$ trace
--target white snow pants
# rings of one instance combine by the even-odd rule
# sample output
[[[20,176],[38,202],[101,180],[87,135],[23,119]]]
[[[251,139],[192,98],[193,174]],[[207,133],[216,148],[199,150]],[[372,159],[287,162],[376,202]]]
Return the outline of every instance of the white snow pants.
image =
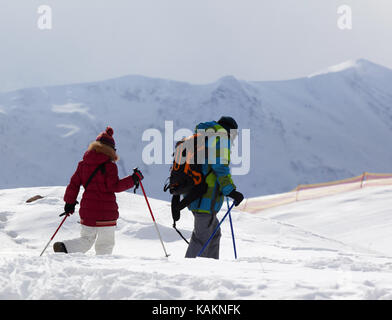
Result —
[[[68,253],[72,253],[81,252],[85,253],[93,246],[95,241],[95,247],[96,255],[111,254],[113,250],[115,242],[115,226],[103,227],[93,227],[81,225],[81,236],[78,238],[63,241]]]

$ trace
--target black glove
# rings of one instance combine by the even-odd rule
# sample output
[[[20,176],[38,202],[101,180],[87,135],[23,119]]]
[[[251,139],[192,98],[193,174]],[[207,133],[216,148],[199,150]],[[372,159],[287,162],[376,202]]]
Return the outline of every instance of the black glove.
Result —
[[[134,168],[134,173],[132,175],[133,180],[135,185],[138,185],[141,180],[143,180],[144,177],[141,172],[138,168]]]
[[[232,198],[233,200],[234,198],[234,202],[235,206],[237,206],[241,203],[244,198],[243,194],[235,190],[233,190],[229,195],[228,193],[228,197]]]
[[[78,202],[76,200],[76,202],[72,204],[66,203],[64,207],[64,212],[67,214],[73,214],[75,210],[75,207]]]

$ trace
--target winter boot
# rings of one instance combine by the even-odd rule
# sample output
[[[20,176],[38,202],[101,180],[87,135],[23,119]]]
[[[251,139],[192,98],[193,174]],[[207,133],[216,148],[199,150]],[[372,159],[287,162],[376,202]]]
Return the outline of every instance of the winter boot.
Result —
[[[53,246],[54,252],[59,252],[68,253],[64,244],[65,243],[59,242],[55,242]]]

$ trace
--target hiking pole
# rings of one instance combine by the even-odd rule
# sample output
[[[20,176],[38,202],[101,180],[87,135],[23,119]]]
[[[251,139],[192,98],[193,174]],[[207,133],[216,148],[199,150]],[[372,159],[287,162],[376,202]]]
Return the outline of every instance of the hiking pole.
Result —
[[[227,216],[228,214],[229,216],[230,212],[234,206],[234,203],[233,203],[225,215],[219,223],[218,225],[210,237],[204,245],[200,251],[197,256],[200,257],[201,255],[204,251],[207,246],[216,233],[222,223]]]
[[[229,219],[231,228],[232,238],[234,251],[235,259],[237,259],[237,256],[236,247],[234,233],[232,220],[231,213],[229,215]],[[229,208],[229,200],[226,196],[227,204],[228,210]]]
[[[156,222],[151,208],[147,197],[142,183],[140,178],[141,178],[138,172],[136,167],[134,170],[134,172],[139,178],[139,183],[143,193],[149,210],[157,232],[161,243],[166,257],[169,257],[169,254],[167,254],[163,241]]]
[[[41,253],[40,256],[42,256],[42,255],[49,245],[54,238],[58,231],[61,227],[65,221],[66,219],[69,215],[64,212],[59,216],[63,216],[65,213],[65,216],[57,229],[53,235],[50,239]]]

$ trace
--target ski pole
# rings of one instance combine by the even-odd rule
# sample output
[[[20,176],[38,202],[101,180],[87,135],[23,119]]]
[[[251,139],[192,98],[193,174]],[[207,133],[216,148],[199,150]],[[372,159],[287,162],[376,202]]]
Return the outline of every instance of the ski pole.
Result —
[[[210,237],[204,245],[200,251],[197,256],[200,257],[201,255],[204,251],[207,246],[216,233],[222,223],[227,216],[228,214],[229,216],[230,212],[234,206],[234,203],[233,203],[225,215],[219,223],[218,225]]]
[[[138,174],[135,167],[134,172],[139,178],[140,179],[139,182],[141,188],[149,210],[157,232],[161,243],[166,257],[169,257],[169,254],[167,254],[162,238],[160,233],[151,208],[147,197],[142,183],[140,178],[139,172]]]
[[[232,238],[234,251],[235,259],[237,259],[237,256],[236,247],[234,233],[232,220],[231,213],[229,215],[229,219],[231,228]],[[229,210],[229,200],[230,199],[226,198],[227,202],[227,206]]]
[[[68,216],[68,213],[67,215],[64,211],[64,213],[59,216],[61,216],[65,214],[65,216],[57,229],[53,235],[50,239],[41,253],[40,256],[42,256],[42,255],[49,245],[54,238],[58,231],[61,227],[65,221]]]

